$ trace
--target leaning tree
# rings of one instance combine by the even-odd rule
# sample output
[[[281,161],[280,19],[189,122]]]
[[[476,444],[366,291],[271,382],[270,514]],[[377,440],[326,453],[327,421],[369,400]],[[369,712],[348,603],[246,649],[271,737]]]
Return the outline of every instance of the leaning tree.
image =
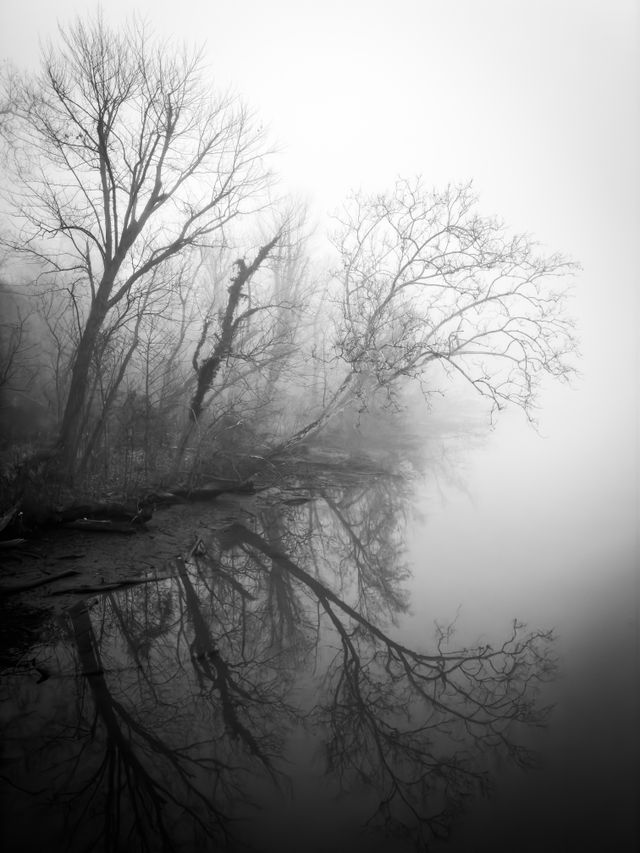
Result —
[[[511,235],[499,220],[481,215],[471,185],[449,186],[442,191],[426,188],[421,180],[401,180],[387,194],[354,193],[337,216],[333,239],[339,261],[334,281],[338,317],[333,340],[333,391],[325,394],[321,408],[286,443],[293,443],[322,428],[336,413],[355,403],[362,412],[381,391],[387,400],[407,380],[417,380],[426,396],[443,390],[442,380],[459,377],[490,402],[492,414],[510,404],[522,408],[531,421],[534,417],[537,392],[544,377],[568,378],[574,370],[572,358],[576,348],[572,321],[567,311],[567,278],[578,266],[559,254],[545,254],[528,235]]]
[[[73,357],[70,383],[59,436],[60,455],[70,470],[75,464],[93,360],[107,317],[122,304],[139,300],[139,292],[154,285],[154,271],[170,259],[200,246],[223,244],[225,225],[262,202],[268,175],[265,169],[263,135],[244,106],[231,96],[214,94],[206,84],[200,55],[159,41],[139,22],[114,30],[99,16],[61,29],[59,43],[44,49],[39,73],[12,74],[4,97],[12,104],[3,126],[12,226],[10,248],[39,263],[39,278],[67,290],[71,308],[79,317],[80,333]]]

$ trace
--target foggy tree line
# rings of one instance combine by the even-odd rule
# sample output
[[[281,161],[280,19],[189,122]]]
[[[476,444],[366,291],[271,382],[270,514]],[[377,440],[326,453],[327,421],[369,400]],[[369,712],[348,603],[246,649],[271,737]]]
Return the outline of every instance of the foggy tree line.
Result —
[[[565,307],[566,277],[575,266],[560,255],[542,253],[530,237],[511,234],[497,219],[481,215],[470,184],[433,189],[420,179],[400,179],[385,193],[354,192],[331,221],[329,264],[315,256],[303,209],[278,198],[269,140],[253,113],[237,98],[217,90],[207,77],[201,53],[160,41],[139,21],[112,30],[99,15],[61,28],[57,40],[44,49],[37,72],[4,72],[0,129],[3,168],[0,287],[0,407],[5,447],[25,455],[48,446],[50,470],[86,482],[94,478],[126,488],[161,477],[179,479],[212,465],[223,474],[242,473],[243,460],[265,458],[318,434],[341,414],[397,404],[407,382],[417,385],[426,398],[460,380],[487,399],[492,414],[512,403],[534,418],[537,390],[543,376],[568,377],[575,344]]]

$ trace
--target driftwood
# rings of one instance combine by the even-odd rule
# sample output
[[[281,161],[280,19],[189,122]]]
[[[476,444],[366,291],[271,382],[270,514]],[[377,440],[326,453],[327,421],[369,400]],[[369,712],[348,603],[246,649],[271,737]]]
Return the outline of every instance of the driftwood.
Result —
[[[255,485],[250,481],[236,481],[219,478],[209,481],[201,487],[182,487],[157,493],[152,493],[144,497],[140,502],[142,506],[147,507],[154,504],[162,504],[166,505],[184,501],[205,501],[212,500],[223,494],[231,493],[248,494],[255,494]]]
[[[131,522],[115,521],[108,519],[94,519],[80,518],[62,525],[67,529],[71,529],[94,532],[118,533],[123,534],[136,534],[139,530]]]
[[[54,514],[55,520],[69,527],[69,522],[84,521],[107,521],[127,523],[131,525],[141,525],[150,520],[155,506],[159,504],[165,505],[185,501],[201,501],[212,500],[224,493],[252,493],[256,490],[251,482],[243,482],[221,479],[215,479],[198,488],[182,487],[146,495],[135,502],[126,503],[104,502],[73,504],[58,510]],[[88,525],[83,524],[83,529],[90,529]],[[100,526],[96,530],[106,529]]]
[[[80,572],[73,570],[67,570],[57,574],[47,576],[31,582],[0,588],[0,595],[6,596],[31,590],[39,587],[62,579],[80,574]]]
[[[64,524],[81,519],[92,520],[105,520],[125,522],[132,524],[143,524],[152,517],[152,509],[147,505],[142,505],[138,503],[132,503],[126,504],[114,502],[93,502],[95,503],[73,504],[55,511],[53,516],[56,521]]]
[[[10,523],[19,509],[19,504],[16,504],[0,517],[0,532],[6,528]]]
[[[23,538],[14,538],[16,539],[4,540],[0,540],[0,548],[12,548],[17,547],[25,543],[27,540]]]
[[[53,591],[50,595],[54,596],[71,594],[86,595],[97,595],[122,589],[141,584],[157,582],[169,579],[169,577],[144,577],[136,579],[125,579],[93,585],[82,585]]]
[[[30,508],[24,507],[20,517],[22,529],[44,526],[62,526],[73,529],[96,532],[133,534],[151,519],[156,506],[187,502],[210,501],[225,493],[239,493],[250,494],[256,491],[251,481],[239,481],[217,478],[197,488],[181,487],[171,490],[148,494],[136,501],[122,503],[109,501],[76,503],[53,509],[35,506]],[[0,532],[9,526],[16,517],[19,508],[16,504],[0,517]],[[14,538],[9,540],[0,540],[0,548],[11,548],[21,544],[27,540]]]

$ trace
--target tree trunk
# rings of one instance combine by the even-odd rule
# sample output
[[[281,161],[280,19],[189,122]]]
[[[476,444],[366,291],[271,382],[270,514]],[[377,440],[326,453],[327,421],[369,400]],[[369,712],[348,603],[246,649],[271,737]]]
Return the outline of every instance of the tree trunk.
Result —
[[[80,439],[80,434],[87,391],[88,381],[91,364],[99,334],[108,310],[105,303],[95,300],[92,304],[88,319],[77,349],[72,370],[71,381],[58,442],[59,461],[71,479],[76,471],[76,462]]]
[[[87,470],[94,450],[112,407],[118,391],[123,380],[128,366],[135,351],[138,345],[138,339],[137,334],[141,316],[139,316],[134,335],[134,338],[120,365],[116,376],[102,404],[102,410],[87,442],[79,467],[80,474],[82,474]]]
[[[203,410],[204,397],[211,389],[223,362],[231,354],[234,341],[241,323],[251,312],[246,312],[238,317],[236,314],[240,300],[243,295],[242,290],[267,257],[280,238],[278,233],[272,240],[260,249],[251,264],[247,265],[243,259],[236,260],[237,273],[232,279],[228,290],[229,294],[225,311],[221,321],[217,342],[211,355],[199,363],[198,359],[200,350],[205,343],[210,321],[205,321],[200,339],[193,360],[193,365],[197,379],[197,385],[190,404],[188,419],[179,442],[172,471],[172,478],[177,476],[189,443]]]

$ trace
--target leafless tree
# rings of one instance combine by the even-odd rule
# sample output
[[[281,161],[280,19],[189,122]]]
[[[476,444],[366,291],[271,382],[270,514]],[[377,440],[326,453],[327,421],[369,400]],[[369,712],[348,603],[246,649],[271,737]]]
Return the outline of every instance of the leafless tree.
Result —
[[[204,358],[200,358],[203,347],[207,344],[211,325],[214,321],[214,317],[208,316],[204,319],[200,337],[193,356],[192,364],[197,380],[195,389],[189,407],[189,421],[183,433],[176,457],[176,465],[180,464],[193,429],[202,413],[205,395],[210,391],[223,363],[230,355],[238,332],[244,322],[260,308],[250,307],[240,310],[241,300],[247,296],[243,291],[276,244],[281,235],[277,234],[268,243],[261,247],[251,263],[247,264],[244,259],[238,259],[235,265],[237,269],[228,288],[228,295],[225,306],[218,319],[218,327],[210,353]]]
[[[38,432],[45,430],[50,421],[47,406],[43,401],[38,373],[38,324],[33,305],[25,288],[20,286],[12,287],[0,281],[0,442],[16,441],[20,442],[34,438]]]
[[[224,444],[243,444],[238,433],[243,430],[251,434],[255,452],[266,434],[277,433],[282,411],[290,407],[288,386],[299,355],[298,341],[308,288],[306,273],[307,259],[304,232],[304,218],[298,211],[285,213],[277,228],[277,233],[254,253],[251,262],[239,257],[231,266],[228,259],[217,256],[203,258],[202,274],[211,280],[203,289],[201,300],[202,324],[192,357],[192,391],[188,408],[188,417],[176,454],[174,478],[178,473],[189,443],[195,444],[196,453],[224,432],[230,433]],[[198,441],[192,442],[197,427]]]
[[[29,333],[29,323],[34,311],[29,305],[25,307],[17,303],[14,307],[12,318],[6,313],[0,323],[0,392],[26,393],[33,382],[36,371],[33,362],[35,344]],[[3,311],[7,310],[5,304]]]
[[[112,31],[99,15],[87,22],[80,21],[60,31],[60,44],[45,49],[39,75],[11,77],[13,110],[5,129],[11,172],[10,190],[14,228],[11,248],[41,264],[42,276],[64,278],[74,295],[81,294],[84,310],[59,441],[61,454],[69,469],[74,464],[93,355],[107,316],[135,291],[146,287],[156,267],[196,246],[222,242],[227,223],[263,202],[262,192],[268,179],[263,163],[262,135],[248,111],[232,97],[213,95],[203,81],[201,55],[157,41],[140,22]]]
[[[510,402],[532,414],[536,390],[543,374],[564,378],[571,374],[570,356],[574,350],[571,321],[564,315],[565,288],[555,289],[553,280],[564,277],[576,267],[560,255],[542,256],[528,236],[510,236],[497,220],[479,216],[470,186],[449,187],[443,192],[425,191],[420,182],[399,181],[392,193],[384,196],[354,196],[342,216],[336,240],[342,263],[342,317],[336,342],[340,355],[356,374],[365,373],[374,386],[388,385],[400,377],[421,377],[430,366],[439,364],[461,375],[498,410]]]
[[[558,254],[544,255],[527,235],[510,235],[500,222],[477,213],[477,201],[470,186],[449,186],[443,191],[427,190],[420,181],[399,180],[391,193],[377,195],[353,194],[337,219],[334,241],[341,264],[336,274],[338,317],[334,339],[334,354],[343,371],[332,361],[333,383],[313,417],[288,440],[292,444],[317,431],[349,403],[365,409],[376,394],[392,395],[401,381],[418,380],[426,396],[442,389],[442,370],[449,381],[458,376],[490,402],[492,414],[510,404],[520,407],[533,421],[539,384],[545,375],[565,380],[575,371],[571,358],[576,349],[572,322],[566,311],[567,279],[578,267]]]

